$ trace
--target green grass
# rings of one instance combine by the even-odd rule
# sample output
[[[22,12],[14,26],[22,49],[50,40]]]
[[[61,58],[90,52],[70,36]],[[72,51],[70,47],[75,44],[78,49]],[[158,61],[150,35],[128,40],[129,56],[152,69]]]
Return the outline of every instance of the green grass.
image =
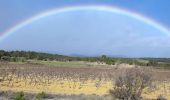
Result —
[[[82,67],[93,66],[85,63],[86,62],[74,61],[67,62],[57,61],[44,61],[34,60],[36,61],[31,61],[31,63],[44,64],[45,65],[59,67]]]
[[[7,62],[10,64],[26,64],[28,62]]]
[[[54,67],[74,67],[75,69],[75,67],[79,68],[82,67],[80,68],[85,67],[94,67],[92,68],[97,67],[103,67],[106,65],[97,65],[90,62],[80,61],[66,61],[68,62],[64,61],[50,61],[36,60],[28,60],[24,62],[7,62],[10,64],[41,64]]]
[[[148,60],[138,59],[136,60],[139,62],[144,63],[148,63],[149,61]]]

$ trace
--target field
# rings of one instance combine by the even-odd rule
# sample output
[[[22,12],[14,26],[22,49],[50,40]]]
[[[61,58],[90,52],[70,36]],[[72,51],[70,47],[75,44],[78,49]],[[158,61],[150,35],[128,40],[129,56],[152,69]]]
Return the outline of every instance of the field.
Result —
[[[48,61],[31,61],[28,63],[1,62],[0,67],[0,90],[3,91],[11,91],[18,92],[23,91],[29,93],[39,93],[43,91],[49,94],[72,95],[78,95],[82,94],[87,95],[91,95],[95,94],[100,96],[109,95],[109,90],[113,88],[114,84],[114,81],[117,75],[125,69],[128,69],[135,66],[131,65],[127,65],[125,64],[114,66],[108,65],[95,63],[81,62],[70,62]],[[170,72],[169,70],[157,69],[152,69],[152,73],[154,80],[151,87],[145,88],[142,94],[143,98],[151,99],[155,99],[160,95],[162,95],[168,99],[170,99]]]

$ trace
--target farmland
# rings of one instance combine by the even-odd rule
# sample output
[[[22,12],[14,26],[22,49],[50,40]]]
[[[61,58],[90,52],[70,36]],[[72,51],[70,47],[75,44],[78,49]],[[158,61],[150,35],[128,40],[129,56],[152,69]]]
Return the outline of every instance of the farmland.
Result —
[[[23,63],[19,62],[1,62],[0,67],[0,81],[1,79],[0,87],[1,91],[11,91],[18,92],[23,91],[29,93],[39,93],[43,91],[49,94],[71,95],[78,95],[82,94],[87,95],[91,95],[93,94],[102,96],[107,95],[109,95],[109,90],[113,88],[114,82],[115,79],[118,74],[124,70],[135,66],[132,65],[122,64],[116,66],[106,65],[102,65],[94,63],[82,62],[83,61],[78,62],[72,61],[74,62],[44,61],[29,61],[29,63],[27,62]],[[162,95],[169,99],[170,93],[170,88],[169,90],[170,84],[169,80],[170,76],[170,72],[169,70],[159,69],[152,69],[152,73],[150,73],[154,76],[154,80],[152,86],[145,89],[142,94],[143,98],[151,99],[155,99],[160,95]]]
[[[99,98],[102,100],[113,100],[113,96],[120,99],[120,95],[130,97],[134,96],[134,98],[151,99],[155,99],[159,97],[163,98],[170,99],[170,63],[170,59],[166,58],[123,58],[109,57],[105,55],[100,56],[96,57],[75,57],[53,54],[35,52],[25,51],[5,51],[1,50],[0,53],[1,60],[0,61],[0,85],[1,97],[7,99],[14,98],[16,94],[21,92],[21,95],[25,94],[29,100],[35,99],[36,95],[44,95],[44,93],[48,94],[54,99],[59,99],[77,100],[81,99],[98,100]],[[127,96],[127,91],[130,96]]]

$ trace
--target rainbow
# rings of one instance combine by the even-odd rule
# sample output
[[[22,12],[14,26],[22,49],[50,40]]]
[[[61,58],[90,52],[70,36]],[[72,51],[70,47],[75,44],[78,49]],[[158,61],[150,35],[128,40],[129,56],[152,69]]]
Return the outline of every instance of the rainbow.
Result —
[[[58,14],[67,12],[77,10],[85,10],[83,9],[89,10],[93,10],[109,12],[123,15],[129,17],[142,21],[147,24],[152,26],[164,33],[168,36],[170,36],[170,30],[165,27],[159,23],[155,21],[144,16],[137,13],[132,12],[122,9],[115,7],[103,5],[83,5],[79,6],[71,6],[59,8],[46,11],[42,13],[36,15],[15,25],[15,26],[10,28],[6,31],[2,33],[2,36],[0,36],[0,41],[4,39],[10,35],[11,34],[27,25],[37,20],[41,20],[40,19],[45,17],[55,15],[53,14]]]

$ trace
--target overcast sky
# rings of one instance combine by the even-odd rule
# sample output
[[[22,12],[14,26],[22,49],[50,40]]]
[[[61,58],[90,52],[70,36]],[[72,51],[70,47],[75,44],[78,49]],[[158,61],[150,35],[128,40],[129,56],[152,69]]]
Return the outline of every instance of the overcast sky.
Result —
[[[17,30],[0,42],[0,49],[11,50],[28,50],[39,51],[71,55],[75,54],[78,55],[85,55],[90,56],[106,54],[107,55],[118,55],[132,57],[170,57],[170,38],[166,33],[159,29],[151,25],[147,24],[147,22],[135,19],[132,17],[120,14],[107,11],[102,11],[95,9],[90,9],[86,8],[73,10],[54,14],[50,16],[44,17],[33,22]],[[170,25],[170,15],[169,11],[170,7],[170,0],[0,0],[0,34],[3,35],[7,29],[8,30],[12,27],[18,25],[17,23],[23,22],[31,17],[49,10],[56,8],[72,6],[89,5],[97,5],[100,9],[100,5],[115,7],[139,14],[148,18],[154,20],[164,28],[169,29]]]

